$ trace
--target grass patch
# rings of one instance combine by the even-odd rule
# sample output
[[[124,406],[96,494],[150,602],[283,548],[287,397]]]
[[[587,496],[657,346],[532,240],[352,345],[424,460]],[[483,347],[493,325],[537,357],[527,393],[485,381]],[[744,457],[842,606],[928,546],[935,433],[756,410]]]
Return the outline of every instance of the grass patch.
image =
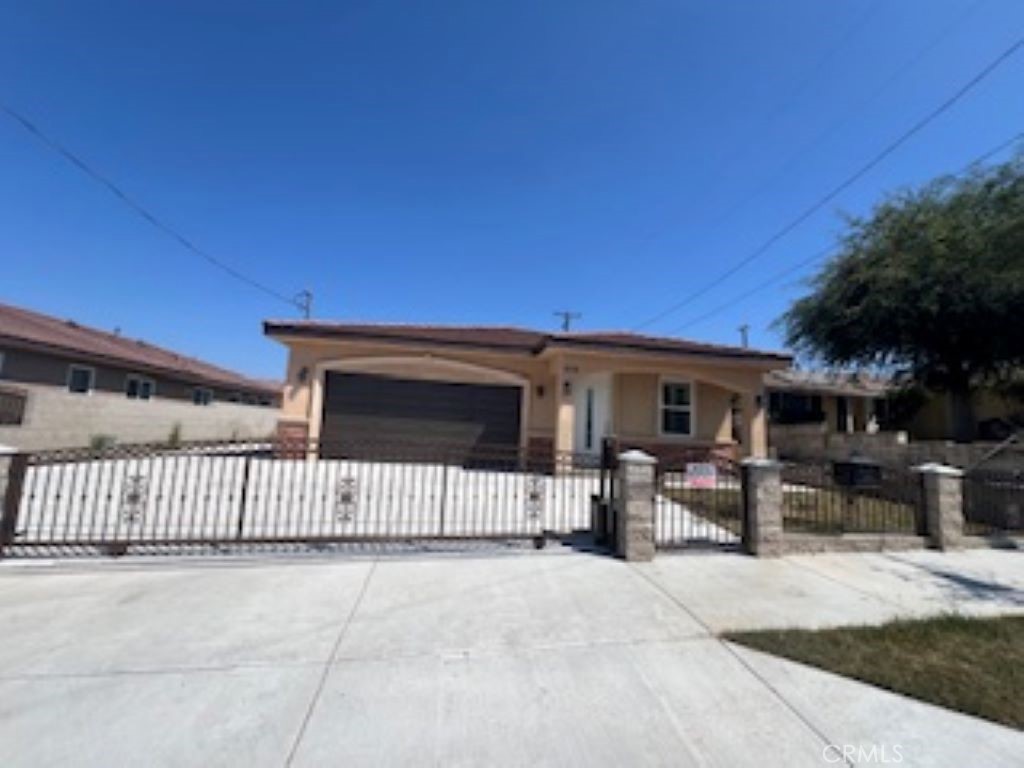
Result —
[[[786,532],[831,535],[839,535],[845,532],[882,532],[913,534],[917,528],[917,513],[913,505],[867,495],[809,486],[789,486],[783,488],[783,525]],[[738,535],[742,533],[742,496],[739,487],[719,487],[711,489],[687,488],[666,488],[662,490],[663,495],[686,506],[697,515]]]
[[[791,630],[726,633],[725,638],[752,648],[834,672],[927,702],[1024,730],[1024,616],[982,619],[947,616],[934,619],[892,622],[878,627],[857,627],[822,630]]]
[[[786,488],[783,493],[783,518],[784,530],[805,533],[839,534],[845,532],[894,532],[913,534],[916,530],[917,513],[913,505],[866,494],[826,488],[814,488],[809,486]]]

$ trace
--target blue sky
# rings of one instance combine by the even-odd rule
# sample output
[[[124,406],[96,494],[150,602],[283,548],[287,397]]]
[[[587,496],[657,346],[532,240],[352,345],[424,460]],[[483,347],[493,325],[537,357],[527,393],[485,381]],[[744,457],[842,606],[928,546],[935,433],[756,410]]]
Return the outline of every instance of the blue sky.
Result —
[[[0,100],[20,111],[206,250],[288,295],[308,286],[315,294],[315,317],[340,319],[554,326],[553,309],[582,311],[581,328],[630,329],[716,278],[956,90],[1024,32],[1024,4],[1016,0],[819,0],[695,2],[516,2],[134,3],[5,2],[0,3]],[[226,277],[160,233],[9,119],[0,120],[0,300],[122,331],[256,375],[281,376],[284,352],[261,335],[261,319],[294,315],[293,309]],[[956,106],[830,205],[725,284],[644,330],[734,343],[744,321],[756,346],[780,346],[770,324],[801,291],[798,274],[741,302],[731,300],[829,245],[842,228],[840,212],[863,213],[885,193],[957,168],[1024,128],[1024,54],[1018,53]],[[726,310],[696,325],[691,320],[725,303]]]

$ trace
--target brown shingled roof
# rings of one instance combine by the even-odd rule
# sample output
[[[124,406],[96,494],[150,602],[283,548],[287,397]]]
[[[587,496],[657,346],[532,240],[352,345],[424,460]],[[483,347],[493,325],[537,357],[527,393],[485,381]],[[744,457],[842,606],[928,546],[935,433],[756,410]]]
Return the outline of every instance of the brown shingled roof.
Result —
[[[270,336],[296,336],[314,338],[337,338],[433,345],[494,349],[525,354],[538,354],[547,347],[568,346],[586,347],[611,351],[615,350],[666,354],[702,355],[777,362],[781,365],[788,365],[792,358],[786,354],[725,345],[717,345],[670,337],[657,337],[625,332],[545,332],[515,327],[352,323],[317,321],[270,320],[264,323],[265,333]]]
[[[223,368],[138,340],[99,330],[67,320],[0,303],[0,344],[42,350],[82,359],[112,363],[128,368],[160,373],[175,378],[228,388],[235,388],[272,395],[280,394],[280,385],[252,379]]]

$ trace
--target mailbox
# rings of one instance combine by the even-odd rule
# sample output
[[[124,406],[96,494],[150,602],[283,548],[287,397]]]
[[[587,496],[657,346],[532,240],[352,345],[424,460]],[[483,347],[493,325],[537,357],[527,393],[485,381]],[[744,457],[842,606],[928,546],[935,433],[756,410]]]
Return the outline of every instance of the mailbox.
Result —
[[[833,480],[837,486],[856,488],[878,488],[882,485],[881,465],[870,459],[862,457],[854,457],[847,460],[833,462]]]

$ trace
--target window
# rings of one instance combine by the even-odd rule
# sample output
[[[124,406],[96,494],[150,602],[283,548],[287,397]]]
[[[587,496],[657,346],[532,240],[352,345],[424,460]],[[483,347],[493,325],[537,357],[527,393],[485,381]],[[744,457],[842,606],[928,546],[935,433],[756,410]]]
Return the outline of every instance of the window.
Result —
[[[0,377],[2,377],[3,373],[5,358],[5,353],[0,349]]]
[[[693,411],[692,388],[689,383],[664,381],[661,386],[661,433],[668,435],[691,436],[693,428]]]
[[[22,425],[24,418],[25,408],[27,400],[27,393],[19,389],[0,389],[0,425],[9,426],[13,426]]]
[[[779,424],[794,424],[821,423],[825,418],[822,406],[822,399],[820,395],[788,392],[770,392],[769,397],[769,416],[772,421]]]
[[[74,393],[87,394],[91,392],[94,386],[95,374],[95,369],[87,366],[73,364],[69,366],[67,382],[67,386],[69,391]]]
[[[137,399],[148,400],[152,398],[155,392],[155,384],[153,380],[139,375],[131,374],[126,377],[126,386],[125,390],[126,396],[130,399]]]
[[[204,406],[212,404],[213,399],[213,393],[209,388],[201,387],[197,387],[193,389],[193,396],[192,400],[195,405],[200,405]]]

